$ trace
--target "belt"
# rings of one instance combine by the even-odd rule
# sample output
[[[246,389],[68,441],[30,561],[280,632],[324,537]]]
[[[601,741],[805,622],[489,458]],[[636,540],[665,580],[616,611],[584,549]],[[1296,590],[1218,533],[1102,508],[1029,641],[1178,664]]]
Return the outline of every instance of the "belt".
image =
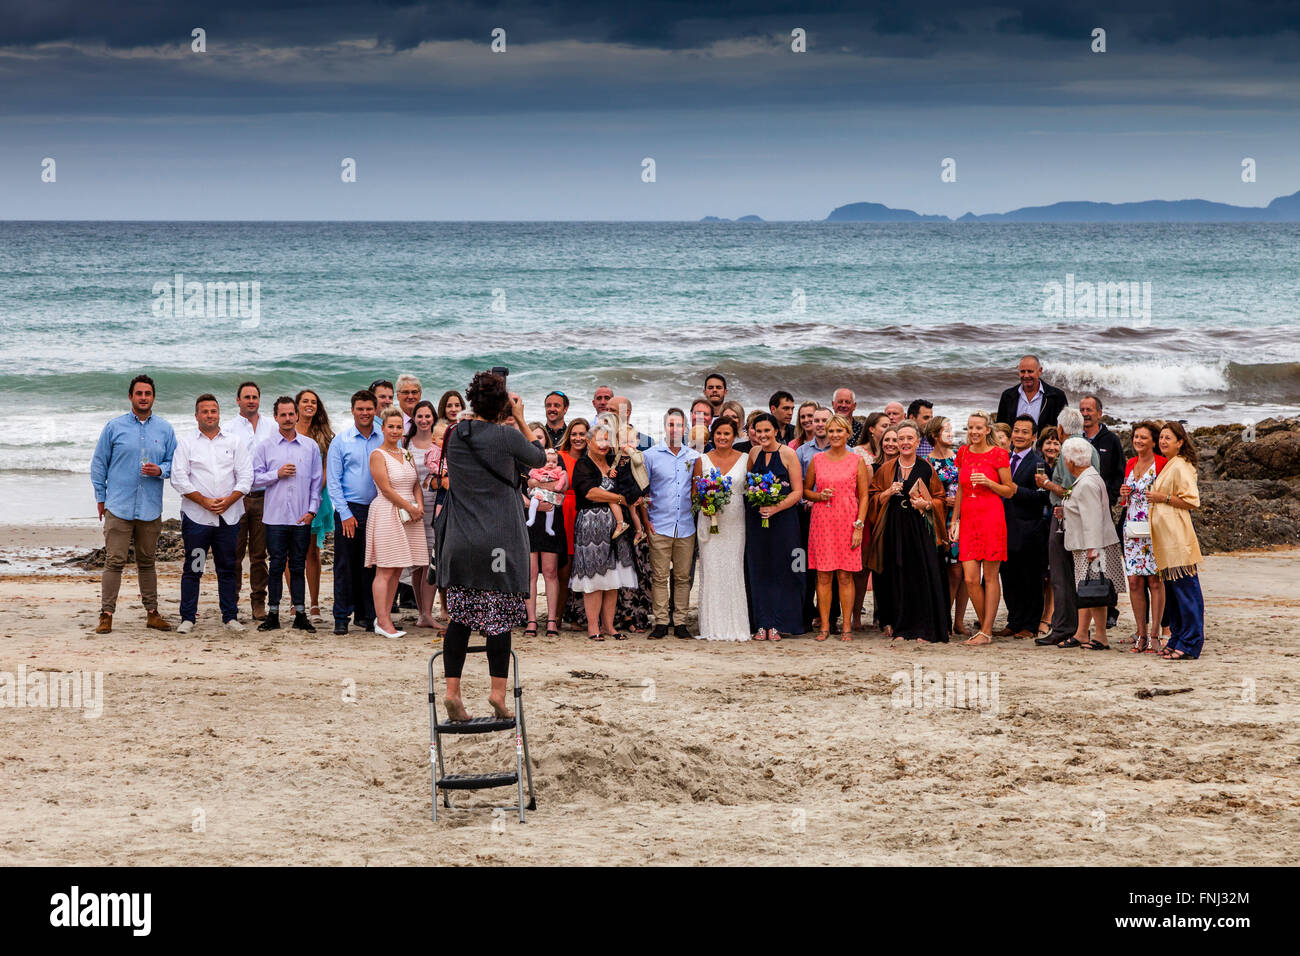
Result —
[[[263,498],[265,494],[265,490],[260,490],[258,491],[253,491],[244,496],[246,498]]]

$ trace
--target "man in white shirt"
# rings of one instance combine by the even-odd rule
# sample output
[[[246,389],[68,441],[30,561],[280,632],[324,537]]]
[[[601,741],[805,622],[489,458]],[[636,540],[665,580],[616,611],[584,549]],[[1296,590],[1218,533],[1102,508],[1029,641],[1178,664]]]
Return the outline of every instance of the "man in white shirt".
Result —
[[[196,618],[200,580],[205,567],[207,552],[211,548],[216,569],[220,607],[224,626],[233,631],[244,631],[244,626],[238,622],[239,565],[236,556],[241,517],[246,513],[245,498],[252,486],[252,461],[244,439],[222,429],[217,399],[209,393],[196,399],[195,416],[198,427],[194,432],[180,436],[172,459],[171,484],[181,496],[181,528],[185,557],[182,571],[179,633],[191,632]]]
[[[244,501],[243,519],[239,523],[236,558],[239,573],[237,577],[237,597],[242,588],[242,568],[245,555],[249,558],[249,571],[251,610],[253,619],[260,621],[266,618],[265,603],[269,575],[265,527],[262,520],[264,491],[248,493]],[[257,443],[275,434],[278,430],[273,420],[259,414],[260,402],[260,388],[255,382],[247,381],[240,384],[237,390],[238,416],[222,424],[220,431],[243,440],[250,463]]]

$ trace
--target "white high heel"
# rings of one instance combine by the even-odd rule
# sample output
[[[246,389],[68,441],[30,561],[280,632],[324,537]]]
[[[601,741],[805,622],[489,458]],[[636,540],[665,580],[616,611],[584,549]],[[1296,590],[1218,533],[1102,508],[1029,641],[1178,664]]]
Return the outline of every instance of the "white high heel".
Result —
[[[373,630],[376,634],[389,639],[397,639],[405,636],[406,632],[402,630],[399,630],[393,633],[389,633],[376,624]]]

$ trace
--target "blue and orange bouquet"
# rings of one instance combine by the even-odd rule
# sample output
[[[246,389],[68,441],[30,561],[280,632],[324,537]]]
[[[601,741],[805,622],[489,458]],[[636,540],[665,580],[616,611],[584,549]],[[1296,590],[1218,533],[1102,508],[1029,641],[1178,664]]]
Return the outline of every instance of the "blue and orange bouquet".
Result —
[[[746,474],[747,484],[745,497],[748,502],[755,507],[759,507],[779,504],[787,495],[786,484],[769,471],[765,473],[752,472]],[[769,527],[768,518],[763,518],[761,526],[765,528]]]
[[[707,475],[695,478],[694,483],[695,500],[693,507],[696,513],[701,513],[710,516],[710,534],[718,533],[717,515],[731,500],[733,478],[729,476],[723,477],[718,468],[712,468]]]

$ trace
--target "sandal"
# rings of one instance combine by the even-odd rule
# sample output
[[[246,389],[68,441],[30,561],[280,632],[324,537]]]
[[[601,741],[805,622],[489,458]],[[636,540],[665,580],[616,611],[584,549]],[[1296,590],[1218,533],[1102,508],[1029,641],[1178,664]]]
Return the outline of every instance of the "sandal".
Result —
[[[846,629],[841,632],[841,636],[840,640],[843,642],[848,642],[853,640],[851,630]]]
[[[604,635],[599,633],[594,635],[588,635],[588,640],[593,641],[600,642],[604,642],[606,639]]]
[[[1157,638],[1148,638],[1148,642],[1144,653],[1150,654],[1163,655],[1165,648],[1164,642]]]
[[[768,640],[767,635],[767,630],[761,627],[755,634],[753,638],[754,641],[764,641]]]
[[[983,646],[993,643],[993,638],[981,630],[967,640],[960,643],[963,646]]]
[[[1055,646],[1062,648],[1078,648],[1084,645],[1072,636],[1059,642]]]
[[[1050,620],[1040,620],[1040,626],[1037,632],[1038,636],[1048,636],[1051,632]]]
[[[556,627],[552,626],[554,624],[559,624],[557,620],[547,618],[547,627],[545,636],[549,638],[554,637],[558,637],[560,632]]]
[[[1191,656],[1179,649],[1163,655],[1161,659],[1168,661],[1174,661],[1195,660]]]
[[[1121,638],[1117,639],[1116,643],[1121,644],[1137,644],[1140,640],[1144,640],[1141,635],[1140,635],[1135,632],[1126,638]]]
[[[774,628],[768,629],[768,640],[774,642],[778,642],[782,640],[780,633]]]
[[[1094,638],[1079,646],[1085,649],[1094,650],[1111,650],[1110,645],[1101,643],[1098,639]]]
[[[617,632],[610,635],[615,641],[623,641],[628,640],[627,635]]]
[[[818,635],[813,639],[819,642],[822,642],[827,640],[829,636],[829,630],[822,630],[818,632]]]
[[[536,637],[538,632],[536,620],[531,620],[527,622],[527,627],[524,632],[524,637]]]

